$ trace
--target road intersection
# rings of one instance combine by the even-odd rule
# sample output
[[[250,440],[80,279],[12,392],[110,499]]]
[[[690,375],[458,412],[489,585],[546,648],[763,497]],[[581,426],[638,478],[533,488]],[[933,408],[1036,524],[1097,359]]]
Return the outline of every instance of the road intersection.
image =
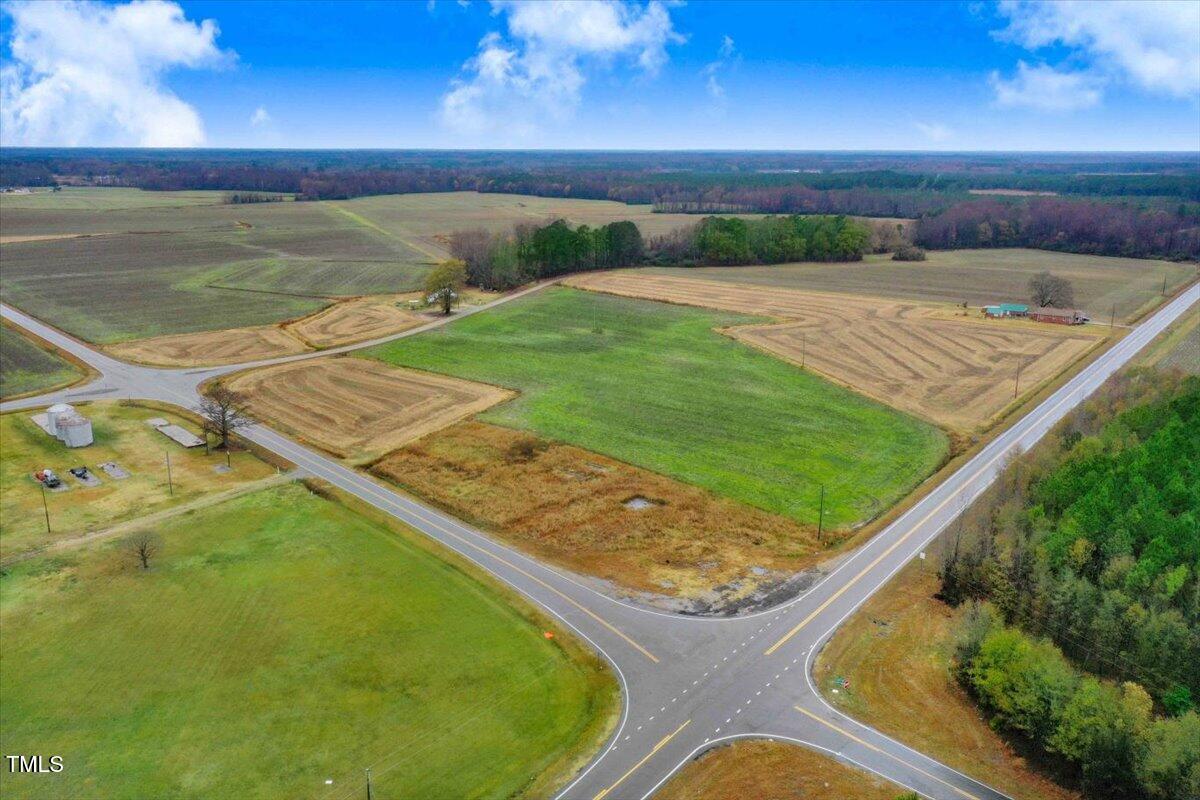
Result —
[[[581,579],[502,544],[457,519],[399,493],[370,477],[257,423],[239,434],[291,462],[305,473],[328,482],[400,520],[471,561],[515,589],[586,641],[609,662],[620,683],[625,703],[615,731],[603,747],[561,792],[559,797],[607,800],[648,798],[683,765],[712,746],[745,738],[770,738],[808,746],[930,798],[997,800],[1005,795],[836,711],[819,695],[811,676],[814,658],[836,629],[865,601],[918,553],[990,484],[1011,454],[1026,450],[1170,324],[1200,303],[1200,285],[1191,285],[997,437],[910,508],[803,594],[767,610],[724,618],[689,616],[641,607],[600,592]],[[0,306],[0,315],[90,365],[100,377],[83,386],[0,404],[0,411],[39,407],[53,402],[141,398],[195,409],[202,382],[249,367],[320,357],[370,346],[383,340],[248,364],[185,370],[144,367],[116,360],[9,306]],[[428,326],[384,339],[417,334]]]

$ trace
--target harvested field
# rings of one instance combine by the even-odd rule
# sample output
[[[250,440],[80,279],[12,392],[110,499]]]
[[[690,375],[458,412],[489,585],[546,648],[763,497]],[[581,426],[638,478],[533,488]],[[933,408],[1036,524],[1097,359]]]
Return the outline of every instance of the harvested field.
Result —
[[[663,275],[611,272],[578,276],[567,281],[569,285],[613,294],[778,317],[788,323],[734,327],[726,331],[736,338],[824,374],[871,397],[961,432],[984,427],[1014,399],[1014,383],[1019,369],[1021,386],[1027,391],[1052,378],[1100,341],[1100,335],[1079,329],[1017,321],[953,318],[949,309],[895,300],[775,289]]]
[[[968,303],[975,307],[994,302],[1028,302],[1028,279],[1044,270],[1072,281],[1076,304],[1096,320],[1106,321],[1115,306],[1117,322],[1127,321],[1160,303],[1164,279],[1168,292],[1197,277],[1196,265],[1157,260],[1094,256],[1015,248],[942,251],[930,251],[925,262],[897,262],[888,254],[866,256],[860,263],[802,263],[746,267],[650,268],[644,272],[808,291],[831,292],[943,303]]]
[[[415,313],[403,310],[397,306],[398,298],[393,297],[364,298],[338,303],[323,311],[284,326],[286,330],[314,348],[323,348],[356,342],[384,336],[418,326],[429,320]]]
[[[1178,369],[1190,374],[1200,375],[1200,310],[1190,316],[1181,320],[1162,333],[1145,351],[1142,361],[1147,365],[1170,369]]]
[[[795,745],[770,741],[741,741],[708,752],[686,766],[654,795],[659,800],[726,800],[730,798],[767,798],[774,800],[894,800],[905,790],[870,773],[847,765],[819,752]]]
[[[542,439],[520,431],[468,420],[391,453],[371,468],[375,474],[492,530],[519,547],[578,572],[594,575],[636,590],[696,598],[714,586],[738,583],[729,592],[748,592],[757,584],[781,577],[771,568],[789,574],[801,568],[803,557],[820,552],[811,528],[584,449]],[[650,501],[641,509],[626,505],[635,496]],[[768,571],[758,576],[750,570],[756,566]]]
[[[265,368],[238,375],[228,382],[229,387],[246,395],[252,415],[289,431],[344,459],[370,461],[411,441],[513,397],[514,393],[489,385],[392,367],[363,359],[329,358]]]
[[[261,326],[218,331],[171,335],[124,342],[104,348],[111,354],[125,360],[161,366],[201,366],[236,363],[306,352],[307,348],[303,341],[274,326]]]

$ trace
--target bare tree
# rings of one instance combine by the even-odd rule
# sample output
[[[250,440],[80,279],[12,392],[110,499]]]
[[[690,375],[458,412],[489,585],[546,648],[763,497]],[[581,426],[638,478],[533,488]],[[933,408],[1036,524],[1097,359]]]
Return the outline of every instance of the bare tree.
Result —
[[[1047,307],[1066,308],[1074,305],[1073,288],[1069,280],[1054,275],[1047,271],[1035,275],[1029,282],[1029,289],[1032,302],[1039,307]]]
[[[128,548],[143,570],[149,569],[151,558],[157,555],[161,545],[161,541],[157,535],[151,532],[144,532],[135,535],[128,540]]]
[[[210,390],[200,403],[199,410],[202,417],[204,430],[216,434],[220,440],[218,447],[227,448],[230,433],[253,422],[246,414],[246,398],[240,393],[218,384]]]

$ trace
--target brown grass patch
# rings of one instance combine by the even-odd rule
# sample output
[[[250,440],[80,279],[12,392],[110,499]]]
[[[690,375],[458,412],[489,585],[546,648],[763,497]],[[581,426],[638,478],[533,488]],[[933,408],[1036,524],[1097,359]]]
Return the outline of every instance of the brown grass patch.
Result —
[[[709,752],[686,766],[655,795],[661,800],[726,800],[730,798],[768,798],[778,800],[892,800],[906,790],[867,772],[858,770],[829,757],[804,747],[771,741],[742,741]]]
[[[1021,390],[1031,390],[1061,372],[1100,341],[1100,336],[1087,330],[1014,321],[955,318],[948,307],[869,297],[798,291],[649,274],[595,273],[568,280],[569,285],[602,292],[774,317],[789,321],[778,324],[743,326],[726,331],[733,337],[816,371],[870,397],[957,431],[987,428],[1014,399],[1014,383],[1019,369]]]
[[[125,360],[154,365],[187,367],[237,363],[300,353],[309,350],[302,341],[275,326],[260,326],[217,331],[161,336],[120,343],[105,348],[111,355]]]
[[[358,462],[372,460],[396,448],[514,396],[512,392],[494,386],[389,366],[380,362],[354,358],[329,358],[297,362],[245,372],[228,381],[229,387],[246,395],[252,415],[289,431],[338,456]]]
[[[554,563],[640,590],[688,596],[737,580],[749,589],[769,575],[755,576],[750,567],[795,571],[804,557],[818,555],[812,531],[793,522],[587,450],[544,440],[523,432],[472,421],[463,422],[388,455],[371,468],[374,473],[498,533],[503,538]],[[646,498],[651,504],[638,510],[624,505],[634,497]]]
[[[338,303],[322,311],[283,326],[286,330],[302,339],[314,348],[325,348],[358,342],[385,336],[415,327],[428,321],[417,314],[397,308],[395,297],[365,297]]]
[[[989,727],[981,712],[951,675],[950,637],[954,611],[933,597],[937,589],[936,558],[913,562],[871,599],[841,628],[820,655],[813,672],[824,698],[850,715],[1016,798],[1043,798],[1062,800],[1078,797],[1032,769],[1025,759]],[[850,687],[833,694],[837,675],[850,679]]]

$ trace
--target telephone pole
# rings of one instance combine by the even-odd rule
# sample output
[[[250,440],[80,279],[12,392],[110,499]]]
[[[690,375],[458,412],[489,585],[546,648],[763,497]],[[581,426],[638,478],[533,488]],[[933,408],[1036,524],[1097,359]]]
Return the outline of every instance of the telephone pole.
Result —
[[[817,538],[818,542],[822,541],[823,527],[823,517],[825,492],[824,485],[821,483],[820,488],[819,515]]]
[[[1018,357],[1018,362],[1015,376],[1014,387],[1014,400],[1019,396],[1019,381],[1025,358],[1023,355]]]
[[[805,366],[806,360],[806,345],[807,337],[806,333],[802,333],[802,359],[801,366],[802,370]]]
[[[168,478],[169,494],[173,496],[173,483],[169,450],[165,452],[166,460],[166,465]]]
[[[366,785],[367,795],[366,793],[367,800],[373,800],[372,787],[371,775],[371,771],[370,767],[365,769],[366,777]]]
[[[45,484],[39,481],[43,503],[45,518],[47,534],[51,534],[51,528],[45,489]]]

